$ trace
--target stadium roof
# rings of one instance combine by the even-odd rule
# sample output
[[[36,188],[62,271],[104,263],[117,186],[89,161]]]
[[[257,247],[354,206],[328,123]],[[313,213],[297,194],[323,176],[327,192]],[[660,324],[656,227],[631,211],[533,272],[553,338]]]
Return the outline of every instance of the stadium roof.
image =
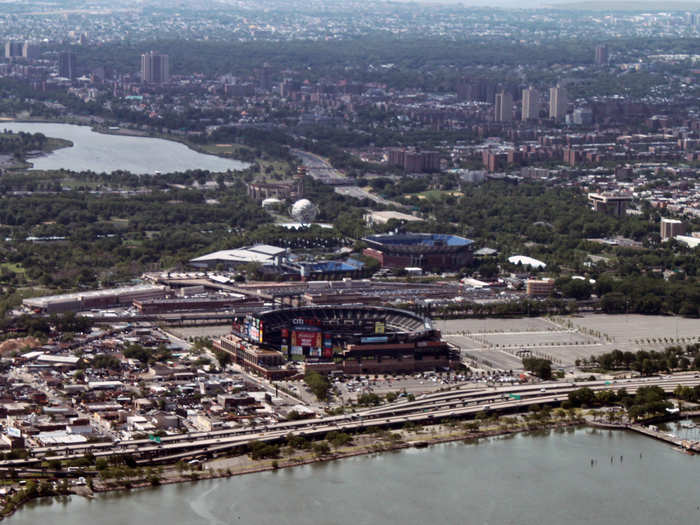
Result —
[[[275,257],[285,253],[287,249],[264,244],[259,244],[251,247],[227,250],[222,250],[204,255],[190,260],[190,263],[201,264],[224,262],[222,263],[243,264],[254,262],[265,264],[272,264]]]
[[[472,244],[473,241],[456,235],[444,234],[416,233],[406,233],[408,234],[386,235],[378,235],[368,236],[366,240],[380,244],[401,245],[420,245],[433,247],[434,246],[466,246]]]
[[[315,318],[326,321],[333,319],[362,319],[371,320],[375,319],[385,321],[387,332],[402,332],[419,334],[433,329],[432,320],[409,311],[395,308],[359,305],[323,305],[319,306],[309,306],[271,310],[260,312],[253,315],[263,321],[267,331],[273,331],[290,325],[293,319],[302,318]]]
[[[365,263],[348,259],[348,262],[336,261],[324,261],[302,262],[298,264],[313,272],[332,272],[355,271],[361,269]]]
[[[384,251],[399,253],[425,254],[434,253],[442,253],[457,252],[466,249],[473,244],[473,241],[456,235],[444,234],[416,233],[406,233],[408,234],[385,235],[374,235],[366,237],[363,239],[371,247]]]

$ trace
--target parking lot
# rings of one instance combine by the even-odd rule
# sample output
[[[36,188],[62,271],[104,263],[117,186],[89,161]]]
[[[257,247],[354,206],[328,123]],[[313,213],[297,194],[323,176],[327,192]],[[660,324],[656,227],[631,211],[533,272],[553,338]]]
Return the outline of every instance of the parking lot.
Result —
[[[624,315],[613,315],[598,314],[568,318],[576,328],[598,332],[611,338],[613,342],[639,344],[647,345],[647,339],[669,338],[667,339],[687,338],[700,339],[700,320],[673,316],[647,316],[634,314]]]
[[[555,365],[569,368],[574,366],[577,360],[619,349],[625,351],[637,351],[641,349],[651,349],[660,350],[672,344],[683,344],[700,341],[700,321],[676,317],[656,316],[587,314],[589,315],[551,318],[495,319],[473,319],[436,321],[436,325],[443,333],[444,338],[460,348],[466,361],[492,368],[506,370],[522,370],[522,363],[518,353],[526,350],[533,355],[552,359]]]
[[[497,381],[502,380],[495,375],[483,374],[479,373],[469,377],[452,372],[437,373],[427,372],[421,373],[391,376],[376,375],[351,376],[340,379],[336,378],[331,380],[333,387],[337,389],[336,402],[348,403],[357,401],[358,397],[365,393],[373,393],[383,397],[389,393],[420,395],[450,388],[474,386],[483,386],[489,381]],[[301,396],[306,403],[319,406],[318,402],[303,381],[289,381],[282,383],[296,395]],[[501,379],[506,382],[506,376]]]
[[[547,318],[535,317],[531,318],[509,319],[494,319],[490,318],[476,319],[435,320],[434,325],[441,330],[444,335],[467,332],[467,333],[480,334],[495,332],[520,332],[533,331],[542,332],[552,330],[561,330],[561,328]]]

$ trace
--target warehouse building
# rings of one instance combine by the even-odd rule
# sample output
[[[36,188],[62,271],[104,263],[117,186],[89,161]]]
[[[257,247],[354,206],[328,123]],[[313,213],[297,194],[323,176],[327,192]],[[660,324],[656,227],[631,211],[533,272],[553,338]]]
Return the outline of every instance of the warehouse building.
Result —
[[[66,294],[29,298],[23,300],[23,305],[37,313],[46,313],[50,314],[68,312],[73,312],[122,306],[130,306],[136,300],[155,299],[165,297],[167,293],[167,287],[160,285],[137,285],[135,286],[80,292]]]

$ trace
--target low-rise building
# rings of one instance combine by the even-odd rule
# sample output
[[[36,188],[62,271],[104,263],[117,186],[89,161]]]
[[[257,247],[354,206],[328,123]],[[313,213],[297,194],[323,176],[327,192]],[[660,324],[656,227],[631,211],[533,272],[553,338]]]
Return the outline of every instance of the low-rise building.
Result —
[[[554,288],[554,279],[544,278],[546,279],[528,279],[526,282],[526,292],[528,296],[533,297],[546,297],[552,295]]]
[[[627,207],[632,200],[632,195],[617,193],[588,193],[588,199],[595,211],[601,212],[618,217],[625,216]]]

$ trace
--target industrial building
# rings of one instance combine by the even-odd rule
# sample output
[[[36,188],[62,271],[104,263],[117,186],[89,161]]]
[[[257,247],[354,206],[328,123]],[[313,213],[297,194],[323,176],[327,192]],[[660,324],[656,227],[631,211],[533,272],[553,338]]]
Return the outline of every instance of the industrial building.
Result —
[[[228,295],[223,295],[196,297],[188,297],[166,298],[135,300],[133,304],[139,312],[145,315],[158,314],[177,312],[183,312],[206,311],[211,312],[219,310],[228,310],[240,304],[245,300],[245,296],[241,294],[232,294]]]
[[[122,306],[131,306],[134,300],[141,300],[161,298],[165,297],[167,293],[167,287],[160,285],[137,285],[135,286],[80,292],[66,294],[29,298],[23,300],[23,305],[39,313],[51,313],[74,312],[95,309]]]
[[[362,240],[369,245],[362,253],[367,256],[378,260],[382,267],[397,268],[417,267],[429,272],[456,271],[468,264],[472,258],[473,241],[456,235],[419,233],[410,233],[393,235],[375,235],[366,237]]]

